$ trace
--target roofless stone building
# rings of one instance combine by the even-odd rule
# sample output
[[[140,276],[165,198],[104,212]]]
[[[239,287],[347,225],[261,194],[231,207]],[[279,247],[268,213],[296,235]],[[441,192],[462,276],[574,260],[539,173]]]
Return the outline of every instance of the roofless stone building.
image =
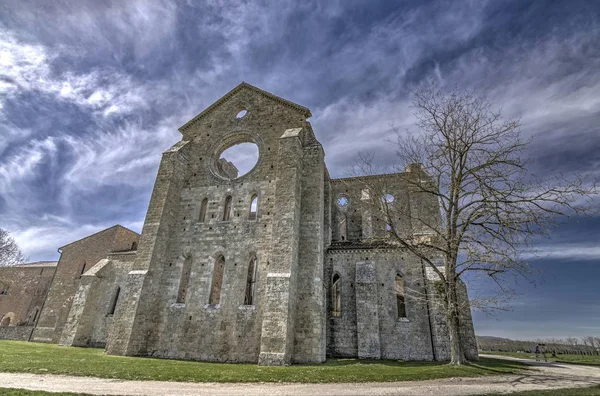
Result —
[[[253,362],[266,365],[323,362],[329,356],[417,360],[444,360],[449,358],[448,337],[443,315],[436,300],[435,279],[418,258],[385,242],[386,228],[359,204],[365,193],[364,178],[331,179],[324,162],[324,152],[308,121],[310,110],[243,82],[179,129],[183,139],[164,152],[140,239],[125,232],[117,241],[125,245],[104,255],[80,275],[75,292],[65,292],[61,298],[71,299],[64,325],[34,330],[34,339],[70,345],[105,345],[109,354],[149,356],[227,362]],[[397,205],[432,215],[432,221],[439,221],[438,205],[412,193],[405,182],[407,177],[416,177],[413,168],[404,173],[384,175]],[[258,146],[257,165],[244,175],[220,154],[232,146],[248,142]],[[462,312],[462,332],[468,357],[477,354],[470,309]],[[40,321],[48,322],[59,313],[45,313],[43,307]],[[407,219],[404,232],[420,232]],[[62,295],[53,289],[65,286],[52,284],[49,297]]]

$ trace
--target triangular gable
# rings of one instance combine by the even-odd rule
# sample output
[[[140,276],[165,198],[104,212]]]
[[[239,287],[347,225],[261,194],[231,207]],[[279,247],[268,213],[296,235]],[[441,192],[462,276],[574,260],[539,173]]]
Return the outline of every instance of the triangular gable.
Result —
[[[124,229],[131,232],[136,234],[139,235],[138,233],[127,228],[119,224],[110,227],[92,234],[69,243],[59,248],[59,251],[64,248],[76,243],[80,242],[86,239],[91,238],[103,233],[116,230],[118,228]]]
[[[249,89],[284,105],[295,109],[301,113],[307,118],[311,117],[310,109],[292,102],[270,93],[245,82],[242,82],[207,108],[178,129],[182,133],[196,123],[202,118],[228,99],[236,93],[243,89]]]

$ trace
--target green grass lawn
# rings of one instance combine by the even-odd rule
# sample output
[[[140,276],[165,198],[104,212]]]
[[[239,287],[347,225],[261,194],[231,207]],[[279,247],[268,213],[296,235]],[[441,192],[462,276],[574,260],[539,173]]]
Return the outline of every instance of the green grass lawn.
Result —
[[[329,359],[327,363],[316,365],[296,365],[284,367],[262,367],[255,364],[233,364],[198,362],[116,356],[106,355],[102,349],[62,347],[56,345],[2,340],[0,344],[0,372],[23,372],[45,374],[60,374],[118,379],[202,382],[298,382],[311,383],[427,380],[437,378],[462,377],[513,373],[526,369],[521,363],[491,359],[484,359],[471,365],[454,367],[438,362],[361,361],[354,359]]]
[[[83,396],[87,396],[84,394],[72,393],[56,392],[34,391],[22,389],[0,388],[0,395],[7,396]]]
[[[529,391],[510,393],[510,395],[519,396],[598,396],[600,393],[600,386],[593,386],[595,387],[587,388],[561,389],[544,391]],[[85,394],[65,393],[55,393],[40,391],[32,391],[21,389],[4,389],[0,388],[0,395],[17,396],[85,396]],[[505,395],[507,394],[493,393],[495,394],[475,395],[478,396],[496,396]]]
[[[551,353],[547,353],[546,356],[548,361],[551,362],[566,363],[579,364],[596,366],[600,366],[600,355],[587,355],[565,354],[560,354],[555,358],[551,358]],[[508,356],[516,357],[535,360],[535,354],[527,352],[508,352],[486,351],[482,351],[479,353],[486,354]]]
[[[600,395],[600,386],[592,386],[594,387],[581,388],[561,389],[541,391],[539,390],[518,392],[514,393],[510,393],[509,395],[513,396],[596,396]],[[492,393],[494,394],[477,395],[480,396],[495,396],[506,395],[506,393],[501,394],[499,393]]]

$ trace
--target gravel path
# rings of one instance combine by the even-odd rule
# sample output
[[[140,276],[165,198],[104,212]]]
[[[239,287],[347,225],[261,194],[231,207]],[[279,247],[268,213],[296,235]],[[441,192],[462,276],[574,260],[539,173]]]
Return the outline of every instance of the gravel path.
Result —
[[[453,378],[425,381],[351,384],[275,384],[269,383],[243,384],[192,383],[148,381],[129,381],[82,377],[20,373],[0,373],[0,387],[59,392],[78,392],[99,395],[225,395],[229,396],[262,395],[276,396],[285,395],[308,395],[312,396],[323,395],[333,396],[360,395],[433,395],[437,396],[464,395],[473,395],[497,392],[508,393],[519,391],[591,386],[600,383],[600,368],[576,365],[549,363],[539,363],[528,360],[494,356],[498,358],[523,361],[535,367],[526,373],[518,375],[508,375],[472,378]]]

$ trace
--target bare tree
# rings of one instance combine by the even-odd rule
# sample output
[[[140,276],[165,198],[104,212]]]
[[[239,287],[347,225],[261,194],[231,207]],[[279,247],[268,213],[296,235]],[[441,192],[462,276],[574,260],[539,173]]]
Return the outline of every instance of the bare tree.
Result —
[[[596,184],[589,185],[580,176],[569,179],[559,176],[540,181],[528,171],[528,164],[524,157],[529,142],[522,137],[518,120],[505,120],[486,99],[458,90],[444,92],[434,85],[429,85],[413,93],[413,104],[416,110],[418,134],[403,134],[398,131],[397,150],[399,163],[391,170],[395,172],[405,171],[405,183],[411,192],[421,197],[420,202],[433,202],[436,208],[425,210],[411,210],[386,198],[385,178],[369,177],[364,178],[371,195],[369,203],[386,225],[388,241],[417,255],[438,278],[450,337],[451,364],[459,365],[467,362],[460,340],[460,306],[459,287],[462,277],[469,272],[478,273],[491,277],[500,287],[500,296],[511,293],[512,289],[503,281],[504,275],[515,274],[528,277],[529,269],[524,252],[534,252],[534,242],[539,235],[547,234],[561,218],[582,213],[589,209],[592,195],[597,193]],[[351,171],[355,175],[373,175],[381,172],[370,155],[361,154],[356,167]],[[412,224],[412,232],[405,232],[398,222],[407,220]],[[441,212],[441,221],[432,220],[431,211]],[[490,301],[497,304],[503,301],[495,297]]]
[[[7,231],[1,228],[0,229],[0,266],[10,266],[19,264],[23,263],[25,259],[22,253],[17,244]]]

